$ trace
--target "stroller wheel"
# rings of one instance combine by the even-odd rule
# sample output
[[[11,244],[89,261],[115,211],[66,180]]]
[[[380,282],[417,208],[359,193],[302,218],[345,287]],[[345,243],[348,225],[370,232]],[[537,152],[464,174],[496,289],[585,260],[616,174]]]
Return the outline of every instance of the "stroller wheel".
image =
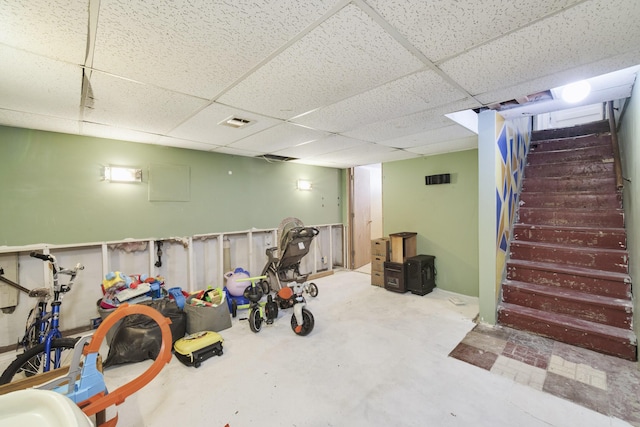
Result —
[[[305,336],[309,334],[313,330],[314,326],[314,318],[311,312],[304,307],[302,310],[303,321],[303,325],[298,325],[295,315],[292,315],[291,320],[291,328],[297,335],[301,336]]]
[[[318,294],[318,288],[316,284],[312,282],[309,285],[309,293],[311,297],[316,297]]]
[[[253,308],[250,312],[249,317],[249,321],[250,329],[255,333],[259,332],[261,330],[262,322],[263,320],[259,309],[255,308]]]

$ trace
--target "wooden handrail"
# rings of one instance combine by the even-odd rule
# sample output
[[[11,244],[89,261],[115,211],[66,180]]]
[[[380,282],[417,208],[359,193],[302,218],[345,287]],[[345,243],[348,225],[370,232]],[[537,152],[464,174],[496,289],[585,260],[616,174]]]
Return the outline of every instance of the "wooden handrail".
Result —
[[[616,188],[620,191],[623,187],[623,181],[621,163],[615,120],[613,104],[613,101],[607,101],[609,123],[614,159],[614,167],[616,182]]]

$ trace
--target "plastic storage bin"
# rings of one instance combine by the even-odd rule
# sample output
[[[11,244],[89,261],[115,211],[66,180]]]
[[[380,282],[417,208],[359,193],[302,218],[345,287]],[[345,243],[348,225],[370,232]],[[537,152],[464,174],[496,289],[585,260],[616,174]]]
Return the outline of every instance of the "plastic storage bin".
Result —
[[[16,391],[0,396],[0,426],[19,426],[58,427],[94,427],[93,423],[72,400],[62,394],[48,390],[29,389]]]

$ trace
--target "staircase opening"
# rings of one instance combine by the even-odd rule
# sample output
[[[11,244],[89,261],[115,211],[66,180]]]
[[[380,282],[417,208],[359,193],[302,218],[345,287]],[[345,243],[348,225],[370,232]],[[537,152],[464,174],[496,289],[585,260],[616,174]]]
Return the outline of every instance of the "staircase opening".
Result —
[[[633,307],[628,262],[627,242],[621,192],[616,183],[614,140],[616,129],[605,116],[614,113],[598,105],[590,111],[562,113],[561,118],[537,117],[525,166],[518,210],[510,242],[510,247],[498,310],[498,323],[548,337],[559,341],[630,360],[637,360],[637,342],[633,329]]]

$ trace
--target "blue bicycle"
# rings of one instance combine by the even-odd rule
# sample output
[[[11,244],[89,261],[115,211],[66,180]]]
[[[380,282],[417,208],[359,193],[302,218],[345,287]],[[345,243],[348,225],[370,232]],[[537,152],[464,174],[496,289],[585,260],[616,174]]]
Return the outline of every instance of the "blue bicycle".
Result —
[[[29,289],[28,296],[38,299],[35,307],[30,311],[24,335],[18,345],[25,350],[8,366],[0,377],[0,385],[65,366],[65,360],[70,362],[70,357],[78,338],[63,338],[59,329],[60,321],[60,310],[63,296],[71,290],[78,272],[84,268],[81,264],[77,264],[74,269],[65,269],[59,266],[56,259],[53,255],[35,252],[31,252],[30,256],[48,262],[52,271],[53,284],[52,289],[46,288]],[[62,284],[59,279],[59,275],[65,275],[69,278],[66,284]],[[47,311],[51,299],[51,310]]]

